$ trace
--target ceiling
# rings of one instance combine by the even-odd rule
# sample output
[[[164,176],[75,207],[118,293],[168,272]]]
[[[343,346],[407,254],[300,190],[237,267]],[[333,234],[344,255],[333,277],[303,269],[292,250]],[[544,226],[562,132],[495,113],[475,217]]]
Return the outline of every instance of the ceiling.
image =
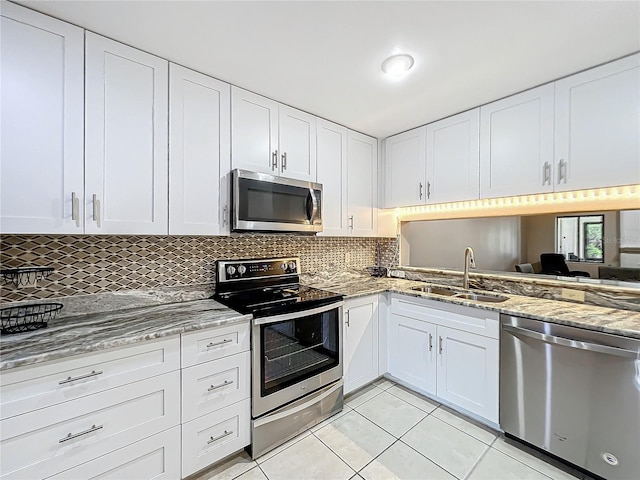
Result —
[[[640,50],[640,1],[425,1],[413,2],[391,1],[293,1],[289,2],[207,1],[43,1],[19,1],[20,3],[204,73],[376,137],[385,137],[453,114],[575,72]],[[417,59],[413,69],[403,81],[391,82],[383,76],[380,65],[387,56],[398,51],[409,53]]]

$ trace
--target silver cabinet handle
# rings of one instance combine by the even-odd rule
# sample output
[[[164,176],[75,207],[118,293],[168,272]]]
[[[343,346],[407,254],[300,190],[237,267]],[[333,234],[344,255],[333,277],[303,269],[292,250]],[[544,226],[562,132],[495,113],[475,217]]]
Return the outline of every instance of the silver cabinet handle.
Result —
[[[558,165],[558,184],[562,183],[564,181],[565,185],[567,181],[566,174],[566,162],[564,159],[560,159]]]
[[[441,355],[443,351],[443,340],[441,336],[439,336],[439,354]]]
[[[514,335],[520,335],[539,340],[545,343],[559,345],[567,347],[591,351],[606,354],[624,357],[638,358],[639,352],[606,345],[596,344],[588,342],[550,335],[515,326],[507,325],[503,325],[502,329]]]
[[[276,149],[272,154],[271,167],[272,171],[275,170],[277,170],[278,166],[278,152]]]
[[[103,425],[95,425],[95,423],[92,427],[84,431],[80,432],[76,434],[69,433],[67,436],[59,440],[59,444],[79,437],[93,432],[99,430],[103,428]]]
[[[97,371],[93,370],[92,372],[87,374],[71,378],[70,376],[66,379],[59,381],[59,385],[62,385],[73,382],[78,380],[85,379],[97,376],[103,374],[103,371]]]
[[[281,165],[282,171],[285,171],[287,167],[287,154],[288,153],[284,152],[281,157]]]
[[[228,205],[225,205],[223,208],[223,213],[222,224],[223,226],[228,225]]]
[[[80,227],[79,206],[79,199],[75,192],[72,192],[72,220],[75,221],[76,227]]]
[[[354,217],[355,216],[351,215],[347,218],[349,219],[349,223],[348,228],[353,229],[354,227]]]
[[[346,324],[348,328],[350,325],[350,313],[348,309],[345,313],[346,319]]]
[[[551,185],[550,166],[551,166],[549,162],[545,161],[544,163],[543,170],[543,185],[547,184]]]
[[[421,181],[419,184],[419,199],[421,200],[423,196],[423,185]]]
[[[216,437],[210,437],[210,440],[207,441],[207,444],[210,444],[216,441],[233,434],[235,432],[225,430],[224,433]]]
[[[433,351],[432,350],[433,345],[432,342],[432,337],[433,339],[431,332],[429,335],[429,352]]]
[[[212,385],[210,386],[207,391],[210,392],[234,383],[233,380],[229,381],[230,380],[226,380],[221,384],[213,386],[215,385]]]
[[[430,197],[431,191],[431,186],[430,182],[427,182],[427,199],[431,198]]]
[[[213,342],[206,345],[206,348],[211,348],[213,347],[222,345],[233,342],[233,340],[231,339],[224,339],[221,341],[217,342],[213,343]]]
[[[101,226],[100,211],[100,200],[98,199],[96,194],[93,194],[93,219],[96,223],[98,228],[102,227]]]

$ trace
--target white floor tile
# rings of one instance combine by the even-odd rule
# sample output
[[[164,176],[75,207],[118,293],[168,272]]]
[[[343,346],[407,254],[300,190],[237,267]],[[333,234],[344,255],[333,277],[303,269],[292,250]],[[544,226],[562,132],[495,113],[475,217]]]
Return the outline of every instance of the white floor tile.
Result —
[[[238,477],[236,480],[268,480],[267,478],[259,467],[256,467]]]
[[[441,406],[432,412],[432,415],[461,430],[486,444],[491,445],[498,435],[487,428],[484,428],[475,424],[459,415],[453,413]]]
[[[458,478],[463,478],[469,473],[476,462],[489,447],[485,444],[439,419],[432,416],[428,416],[401,438],[403,441],[423,455]]]
[[[395,438],[355,411],[352,411],[316,432],[315,435],[354,470],[358,471],[393,443]]]
[[[315,432],[334,421],[352,411],[352,409],[346,405],[344,405],[343,410],[339,412],[328,418],[322,422],[311,428],[311,432]]]
[[[491,448],[476,466],[468,478],[470,480],[550,480],[547,476],[495,449]]]
[[[404,480],[428,479],[431,480],[454,480],[456,478],[405,444],[398,440],[397,442],[366,466],[360,473],[365,480],[397,479]]]
[[[408,431],[427,415],[424,411],[386,392],[383,392],[365,403],[355,408],[355,410],[396,437],[400,437]]]
[[[426,412],[429,413],[436,409],[439,405],[439,403],[433,401],[421,395],[404,388],[398,385],[395,385],[387,390],[387,392]]]
[[[394,382],[383,377],[373,382],[373,384],[379,388],[386,390],[391,387],[397,384]]]
[[[575,480],[576,477],[571,474],[552,465],[544,460],[538,457],[543,455],[535,451],[535,455],[529,453],[523,449],[527,447],[520,448],[505,441],[503,438],[499,437],[492,445],[492,447],[542,473],[556,480]]]
[[[348,480],[356,473],[316,437],[311,434],[288,448],[285,454],[276,455],[259,465],[270,480],[292,480],[296,479],[321,480]]]
[[[260,457],[256,459],[256,463],[260,464],[264,462],[302,440],[312,434],[310,431],[306,431],[301,434],[291,439],[282,445],[273,450],[266,453]]]
[[[346,396],[344,402],[348,407],[355,408],[364,403],[384,391],[372,384],[370,384],[357,391]]]
[[[227,458],[221,463],[216,465],[213,469],[207,470],[193,477],[189,477],[189,480],[207,480],[211,479],[220,480],[230,480],[239,476],[257,466],[257,463],[251,459],[245,451]]]

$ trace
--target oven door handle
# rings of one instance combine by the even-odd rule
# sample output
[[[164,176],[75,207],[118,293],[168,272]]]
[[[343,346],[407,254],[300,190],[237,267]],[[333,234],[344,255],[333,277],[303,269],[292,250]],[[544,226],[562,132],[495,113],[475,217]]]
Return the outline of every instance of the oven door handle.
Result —
[[[254,428],[279,420],[301,411],[329,396],[339,389],[343,388],[343,381],[341,379],[333,385],[328,387],[323,390],[317,391],[309,395],[310,399],[298,405],[292,406],[285,406],[279,411],[277,411],[262,418],[254,420]]]
[[[312,309],[304,310],[273,316],[259,318],[255,318],[252,323],[255,325],[261,325],[280,322],[322,313],[344,306],[344,302],[342,299],[341,301],[332,303],[328,305],[323,306]]]

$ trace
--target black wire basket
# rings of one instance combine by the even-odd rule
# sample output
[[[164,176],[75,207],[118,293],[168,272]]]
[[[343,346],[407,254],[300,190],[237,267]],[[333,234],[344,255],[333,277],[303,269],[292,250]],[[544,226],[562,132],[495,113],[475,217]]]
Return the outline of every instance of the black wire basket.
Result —
[[[54,272],[54,268],[48,267],[22,267],[24,268],[4,269],[0,270],[0,274],[4,283],[13,283],[15,287],[33,285],[38,281],[46,278]]]
[[[1,325],[1,333],[6,334],[26,332],[46,327],[49,320],[52,320],[63,307],[63,304],[57,303],[44,303],[10,307],[0,309]]]

